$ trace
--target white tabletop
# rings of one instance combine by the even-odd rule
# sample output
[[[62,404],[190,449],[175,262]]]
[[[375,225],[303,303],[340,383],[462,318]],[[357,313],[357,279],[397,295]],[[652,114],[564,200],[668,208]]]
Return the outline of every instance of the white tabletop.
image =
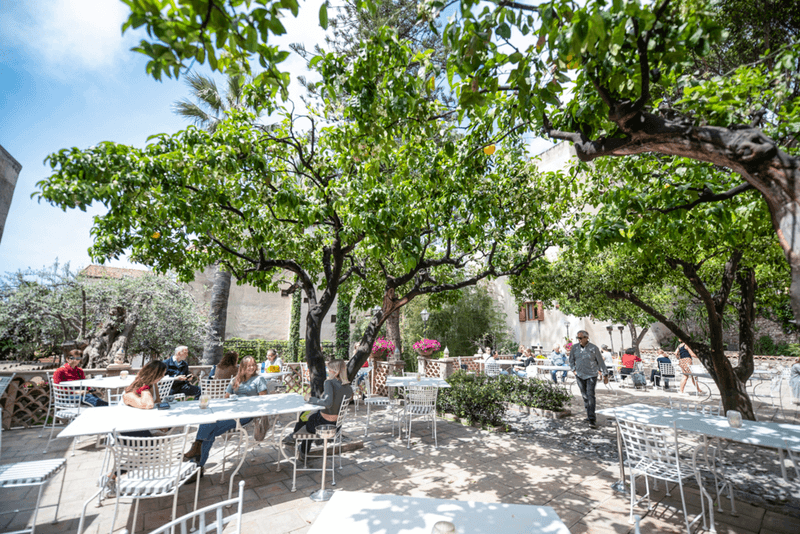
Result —
[[[265,372],[259,373],[259,375],[265,378],[269,379],[281,377],[289,375],[293,374],[292,373],[291,371],[283,371],[281,372]]]
[[[451,388],[450,384],[443,379],[439,378],[425,377],[419,380],[415,377],[403,376],[405,377],[387,377],[386,382],[386,387],[398,387],[421,386],[434,386],[440,388]]]
[[[536,369],[545,370],[567,371],[569,371],[570,367],[565,365],[561,366],[555,365],[539,365],[534,367],[536,367]]]
[[[134,408],[121,404],[116,406],[86,409],[62,431],[58,437],[69,437],[103,434],[115,431],[124,432],[155,429],[209,423],[232,419],[303,412],[310,410],[320,410],[319,406],[306,403],[300,394],[290,393],[245,397],[239,397],[235,400],[225,399],[211,400],[208,409],[201,409],[197,401],[172,403],[168,410],[145,410]]]
[[[726,417],[700,414],[692,412],[683,412],[673,409],[637,403],[616,408],[608,408],[596,411],[600,414],[613,418],[617,416],[643,423],[673,427],[673,421],[679,430],[703,434],[707,436],[727,439],[747,444],[777,449],[785,449],[784,440],[791,445],[800,447],[800,425],[785,424],[769,422],[744,421],[741,428],[733,428],[729,425]]]
[[[309,530],[309,534],[328,534],[333,531],[351,534],[430,534],[437,521],[451,521],[459,534],[484,534],[488,533],[507,534],[569,534],[569,530],[550,506],[541,506],[463,501],[344,491],[336,491]]]
[[[113,389],[124,388],[131,384],[136,377],[132,375],[129,375],[124,379],[118,376],[94,378],[88,379],[63,382],[59,385],[69,386]]]

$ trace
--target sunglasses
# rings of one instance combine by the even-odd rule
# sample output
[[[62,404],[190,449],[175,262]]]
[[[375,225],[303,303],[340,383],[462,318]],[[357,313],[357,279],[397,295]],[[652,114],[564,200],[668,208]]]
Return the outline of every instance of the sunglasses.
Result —
[[[578,336],[577,338],[578,340],[583,339],[588,339],[588,337],[586,336]]]

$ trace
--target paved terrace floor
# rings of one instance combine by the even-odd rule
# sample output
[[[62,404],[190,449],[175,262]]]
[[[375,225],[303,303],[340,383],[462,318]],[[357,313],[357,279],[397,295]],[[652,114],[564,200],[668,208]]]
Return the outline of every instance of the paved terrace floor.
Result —
[[[336,489],[439,498],[552,506],[572,533],[626,533],[634,531],[628,520],[629,499],[609,489],[618,476],[616,458],[606,460],[555,446],[538,445],[513,433],[495,433],[439,419],[438,424],[439,448],[434,448],[428,425],[414,424],[411,448],[391,435],[389,422],[373,419],[374,430],[362,442],[365,414],[363,405],[346,427],[346,435],[355,441],[343,456],[343,469],[337,473]],[[291,466],[285,462],[279,473],[275,467],[276,451],[268,445],[252,450],[242,471],[246,485],[243,525],[244,533],[297,534],[307,532],[326,503],[313,503],[308,496],[320,486],[319,473],[298,475],[298,492],[291,493]],[[57,524],[52,524],[54,505],[61,480],[57,477],[45,488],[36,533],[76,532],[82,503],[94,492],[103,454],[90,439],[78,443],[76,455],[70,457],[68,440],[56,440],[47,454],[42,454],[47,435],[39,439],[39,429],[4,431],[2,457],[4,463],[55,457],[67,457],[67,476]],[[726,512],[715,514],[717,531],[723,534],[797,534],[800,530],[800,519],[796,516],[739,501],[737,518]],[[668,498],[661,483],[660,491],[654,492],[654,509],[648,512],[644,505],[638,507],[642,532],[676,533],[685,531],[677,487]],[[36,489],[0,490],[0,533],[25,527],[30,522]],[[170,520],[172,497],[141,501],[136,530],[148,532]],[[598,407],[640,402],[664,403],[673,392],[623,390],[615,394],[602,389],[598,391]],[[219,466],[212,455],[200,488],[200,507],[224,500],[228,487],[219,483]],[[585,437],[592,433],[613,440],[613,428],[600,418],[601,428],[593,431],[583,424],[582,403],[574,385],[573,416],[560,423]],[[112,499],[100,507],[88,505],[86,533],[108,533],[114,506]],[[178,516],[191,511],[194,487],[188,484],[180,491]],[[132,526],[133,504],[121,505],[115,533]],[[691,514],[698,512],[699,490],[693,482],[686,490]],[[787,486],[795,493],[800,493],[800,484],[796,481]]]

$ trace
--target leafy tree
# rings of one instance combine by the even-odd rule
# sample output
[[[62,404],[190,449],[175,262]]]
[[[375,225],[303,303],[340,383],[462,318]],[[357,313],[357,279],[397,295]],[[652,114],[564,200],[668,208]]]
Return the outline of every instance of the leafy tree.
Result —
[[[474,354],[478,348],[489,346],[504,352],[514,340],[508,329],[506,314],[493,296],[487,284],[477,284],[454,294],[445,300],[430,298],[420,298],[411,303],[403,311],[403,336],[407,347],[424,337],[440,341],[443,350],[446,346],[451,356],[462,356]],[[420,312],[426,308],[430,314],[427,324],[422,321]]]
[[[253,123],[251,114],[235,110],[211,133],[191,127],[173,135],[159,135],[142,149],[106,142],[86,150],[66,149],[48,157],[54,174],[40,183],[41,197],[65,209],[103,202],[109,213],[95,219],[93,257],[114,257],[128,250],[132,259],[163,271],[174,269],[182,279],[190,279],[196,269],[219,261],[239,282],[274,291],[289,284],[308,299],[305,344],[315,390],[321,388],[325,373],[320,346],[320,326],[343,283],[355,283],[357,309],[382,301],[382,311],[374,317],[347,368],[352,377],[366,360],[376,333],[389,315],[420,295],[460,289],[490,278],[521,272],[555,240],[572,210],[574,176],[536,172],[527,160],[521,138],[509,135],[500,152],[491,158],[479,150],[491,123],[473,137],[456,137],[450,125],[432,120],[443,108],[431,95],[434,66],[387,30],[372,39],[355,60],[328,53],[312,62],[327,82],[322,95],[330,105],[321,117],[297,118],[287,111],[282,121],[269,129]],[[343,105],[334,98],[341,93],[359,95]],[[299,277],[293,284],[283,278],[286,271]],[[406,66],[418,60],[421,67],[412,73]]]
[[[751,191],[736,196],[725,203],[701,203],[688,211],[679,208],[697,200],[698,192],[709,194],[728,189],[737,177],[723,169],[679,158],[636,156],[625,161],[612,159],[599,160],[588,175],[587,193],[595,209],[587,212],[585,221],[570,247],[562,253],[567,264],[585,262],[586,279],[580,287],[604,294],[605,298],[627,301],[659,321],[694,350],[717,384],[725,409],[737,409],[750,419],[755,416],[745,388],[746,381],[753,369],[753,324],[756,301],[769,298],[769,293],[788,282],[786,269],[780,277],[778,248],[763,199]],[[708,339],[695,339],[670,317],[674,309],[673,299],[663,297],[665,290],[697,299],[705,309]],[[740,359],[735,368],[724,354],[723,331],[725,315],[734,313],[739,323]],[[764,278],[764,285],[772,290],[758,291],[756,275],[772,271],[774,279]],[[602,250],[612,251],[600,256]]]
[[[61,343],[77,340],[88,345],[83,366],[97,367],[106,365],[120,347],[127,354],[141,354],[151,357],[160,357],[170,352],[178,345],[187,345],[194,349],[198,346],[204,329],[205,318],[196,311],[195,303],[187,291],[168,278],[149,275],[138,277],[91,279],[71,270],[68,264],[60,267],[57,262],[51,267],[36,271],[29,270],[6,274],[0,287],[0,339],[6,340],[6,349],[23,358],[28,358],[38,351],[61,354]]]

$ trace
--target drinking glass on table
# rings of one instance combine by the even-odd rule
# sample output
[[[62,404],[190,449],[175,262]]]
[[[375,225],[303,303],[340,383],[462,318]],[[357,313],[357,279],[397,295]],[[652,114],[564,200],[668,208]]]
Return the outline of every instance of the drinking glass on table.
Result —
[[[210,395],[206,394],[202,394],[204,395],[200,395],[199,402],[200,400],[200,408],[203,409],[209,408],[208,407],[210,400]]]

